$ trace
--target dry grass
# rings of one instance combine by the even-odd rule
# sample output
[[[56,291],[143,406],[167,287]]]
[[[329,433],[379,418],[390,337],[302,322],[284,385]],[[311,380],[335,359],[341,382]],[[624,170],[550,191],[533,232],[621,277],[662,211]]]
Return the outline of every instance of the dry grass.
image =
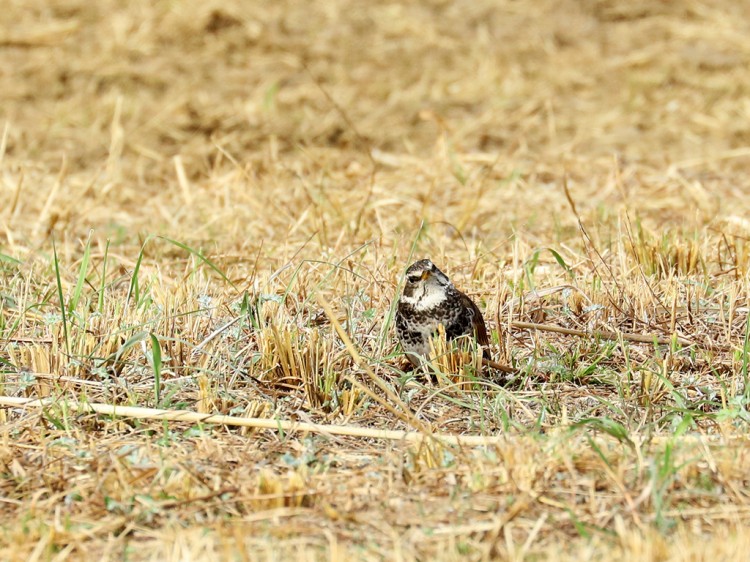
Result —
[[[49,407],[0,409],[0,558],[10,560],[122,559],[133,560],[486,560],[737,560],[750,546],[748,369],[750,190],[750,29],[742,2],[567,0],[373,3],[344,0],[324,2],[9,0],[0,14],[0,341],[0,395],[50,399]],[[432,381],[402,370],[391,324],[403,268],[420,256],[430,256],[479,302],[491,327],[494,358],[520,370],[505,386],[493,375],[474,382],[475,367]],[[328,425],[493,438],[483,447],[430,440],[393,441],[318,431],[273,430],[94,414],[81,405],[89,402]]]

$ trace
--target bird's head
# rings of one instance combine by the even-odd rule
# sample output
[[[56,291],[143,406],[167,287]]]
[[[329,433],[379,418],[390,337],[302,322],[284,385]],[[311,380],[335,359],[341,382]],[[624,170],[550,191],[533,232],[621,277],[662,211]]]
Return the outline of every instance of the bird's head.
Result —
[[[429,309],[446,299],[446,294],[452,284],[448,277],[428,259],[423,259],[414,263],[407,269],[405,283],[401,301],[421,309]]]

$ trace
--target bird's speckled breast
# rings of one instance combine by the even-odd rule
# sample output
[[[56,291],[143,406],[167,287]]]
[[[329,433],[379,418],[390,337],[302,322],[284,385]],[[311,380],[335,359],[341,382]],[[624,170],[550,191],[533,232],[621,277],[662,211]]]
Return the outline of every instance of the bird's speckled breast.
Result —
[[[445,298],[438,304],[430,308],[419,309],[409,303],[399,302],[396,318],[396,325],[398,336],[404,350],[411,361],[415,364],[420,360],[413,355],[425,357],[429,354],[429,341],[437,331],[440,324],[444,326],[447,339],[451,340],[472,333],[472,326],[471,311],[462,305],[458,292],[454,290],[448,292]]]

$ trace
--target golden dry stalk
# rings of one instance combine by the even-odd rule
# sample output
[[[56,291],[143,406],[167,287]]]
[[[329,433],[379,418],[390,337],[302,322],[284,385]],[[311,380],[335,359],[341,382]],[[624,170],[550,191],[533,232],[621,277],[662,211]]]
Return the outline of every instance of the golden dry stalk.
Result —
[[[430,342],[429,366],[432,371],[441,375],[437,377],[438,384],[442,386],[448,385],[455,386],[455,388],[469,390],[472,386],[472,382],[481,377],[482,369],[482,351],[471,338],[465,337],[447,341],[444,327],[441,323],[438,327],[438,332]]]

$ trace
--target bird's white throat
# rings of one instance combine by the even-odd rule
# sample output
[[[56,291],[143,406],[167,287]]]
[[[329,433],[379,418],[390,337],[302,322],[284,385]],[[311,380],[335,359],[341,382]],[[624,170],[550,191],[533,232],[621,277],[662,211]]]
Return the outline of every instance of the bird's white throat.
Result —
[[[436,291],[429,291],[419,295],[408,296],[404,295],[401,297],[401,301],[412,306],[417,310],[429,310],[439,305],[446,300],[446,292],[438,290]]]

